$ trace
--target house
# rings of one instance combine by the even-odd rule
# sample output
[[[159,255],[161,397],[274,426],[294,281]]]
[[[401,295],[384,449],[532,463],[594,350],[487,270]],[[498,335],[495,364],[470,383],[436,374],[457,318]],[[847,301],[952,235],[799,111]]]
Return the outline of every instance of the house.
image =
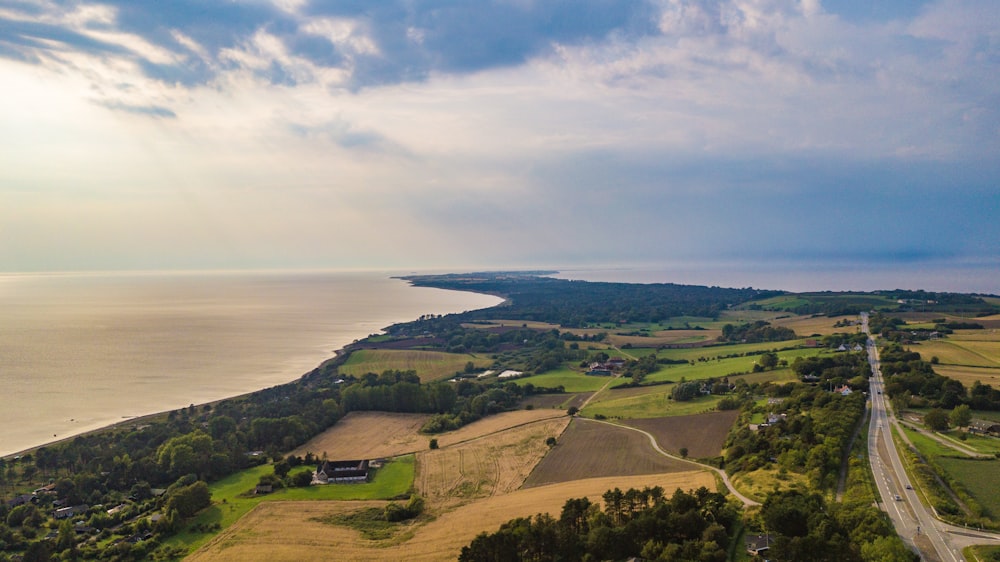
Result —
[[[769,549],[770,544],[773,544],[773,540],[766,534],[747,535],[745,539],[746,552],[752,556],[763,556]]]
[[[853,392],[849,386],[845,384],[834,389],[833,392],[845,396],[849,395]]]
[[[85,504],[78,505],[56,509],[53,513],[53,517],[56,519],[64,519],[73,517],[77,515],[85,513],[89,510],[89,506]]]
[[[273,485],[258,484],[254,490],[255,495],[260,495],[269,494],[273,492]]]
[[[979,419],[971,420],[968,430],[971,433],[982,434],[984,435],[989,434],[1000,435],[1000,423],[992,421]]]
[[[368,460],[350,460],[346,461],[325,461],[318,466],[317,470],[314,474],[313,483],[323,484],[332,483],[352,483],[367,482],[369,475],[369,471],[370,465]]]

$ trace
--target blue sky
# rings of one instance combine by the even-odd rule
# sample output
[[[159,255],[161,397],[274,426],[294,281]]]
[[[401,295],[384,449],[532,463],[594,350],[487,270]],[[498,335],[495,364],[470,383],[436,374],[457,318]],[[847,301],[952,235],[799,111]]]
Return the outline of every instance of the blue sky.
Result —
[[[997,263],[1000,238],[1000,4],[993,0],[915,1],[794,0],[507,1],[111,0],[104,2],[0,0],[0,264],[0,270],[324,267],[363,268],[432,268],[650,264],[691,260],[934,262]]]

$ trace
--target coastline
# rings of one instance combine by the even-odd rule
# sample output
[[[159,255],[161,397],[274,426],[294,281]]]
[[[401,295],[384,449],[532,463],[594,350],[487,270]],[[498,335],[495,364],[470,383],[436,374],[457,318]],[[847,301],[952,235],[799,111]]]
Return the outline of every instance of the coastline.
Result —
[[[11,407],[5,410],[5,423],[16,429],[0,440],[0,457],[7,459],[83,436],[140,424],[193,404],[200,407],[294,382],[345,353],[351,344],[395,324],[412,321],[424,313],[444,314],[495,306],[501,299],[457,291],[416,287],[385,272],[350,273],[179,274],[162,274],[23,276],[6,287],[16,289],[0,295],[0,307],[13,312],[0,322],[0,355],[8,362],[0,386]],[[64,312],[79,300],[85,302],[87,310]],[[113,336],[98,340],[106,332],[124,339],[120,344]],[[56,318],[45,315],[50,309],[56,310]]]

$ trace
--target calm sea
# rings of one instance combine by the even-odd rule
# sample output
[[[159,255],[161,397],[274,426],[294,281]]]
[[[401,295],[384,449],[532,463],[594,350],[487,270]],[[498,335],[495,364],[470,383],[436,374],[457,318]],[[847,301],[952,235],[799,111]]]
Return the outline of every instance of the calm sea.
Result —
[[[501,300],[486,295],[412,287],[386,273],[303,272],[301,273],[166,273],[0,274],[0,454],[7,454],[144,414],[168,410],[240,394],[293,380],[333,355],[334,350],[396,322],[412,320],[423,314],[442,314],[493,306]]]

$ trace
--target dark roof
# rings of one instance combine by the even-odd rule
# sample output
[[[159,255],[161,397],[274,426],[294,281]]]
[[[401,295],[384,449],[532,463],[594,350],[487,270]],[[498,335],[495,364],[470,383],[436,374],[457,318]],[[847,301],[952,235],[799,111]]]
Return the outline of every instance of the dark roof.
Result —
[[[758,552],[769,548],[773,541],[768,534],[759,534],[755,535],[747,535],[745,539],[746,547],[748,551],[753,551]]]

